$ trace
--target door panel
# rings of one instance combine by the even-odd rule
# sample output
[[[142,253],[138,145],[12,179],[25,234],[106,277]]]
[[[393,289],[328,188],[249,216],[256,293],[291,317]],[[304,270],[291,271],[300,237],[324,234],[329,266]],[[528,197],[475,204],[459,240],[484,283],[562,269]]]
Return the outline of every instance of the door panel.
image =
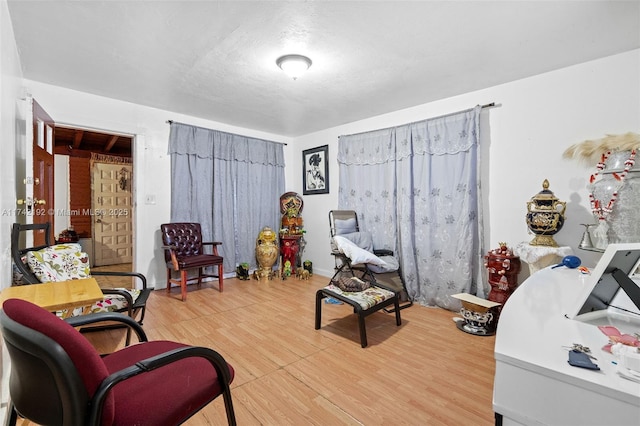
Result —
[[[100,266],[132,262],[133,236],[132,228],[131,189],[132,166],[124,164],[108,164],[95,162],[92,168],[92,194],[93,206],[94,262],[95,266]]]
[[[26,187],[24,192],[25,198],[19,200],[20,207],[19,211],[23,213],[24,219],[18,217],[18,221],[26,223],[41,223],[50,222],[51,238],[53,242],[54,216],[54,158],[53,154],[54,144],[55,124],[52,119],[46,112],[34,99],[29,97],[26,104],[27,112],[27,129],[26,136],[25,177],[17,176],[18,182],[23,182]],[[39,232],[32,235],[33,241],[27,241],[28,244],[41,245],[46,241],[43,233]]]

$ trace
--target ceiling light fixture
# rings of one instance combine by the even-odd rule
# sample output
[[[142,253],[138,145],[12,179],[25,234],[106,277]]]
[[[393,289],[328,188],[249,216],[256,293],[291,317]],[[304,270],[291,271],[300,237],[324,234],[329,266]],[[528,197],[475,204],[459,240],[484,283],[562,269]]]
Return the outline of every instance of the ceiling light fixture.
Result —
[[[307,57],[302,55],[294,54],[280,56],[276,61],[276,63],[284,72],[295,80],[306,71],[307,71],[312,64],[312,61]]]

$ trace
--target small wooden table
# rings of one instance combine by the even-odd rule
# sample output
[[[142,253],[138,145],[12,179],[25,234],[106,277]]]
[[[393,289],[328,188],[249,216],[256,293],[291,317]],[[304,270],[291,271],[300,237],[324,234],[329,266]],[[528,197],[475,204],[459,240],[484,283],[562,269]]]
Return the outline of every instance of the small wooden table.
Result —
[[[82,279],[56,282],[51,282],[18,286],[14,286],[4,289],[0,294],[0,304],[4,303],[4,301],[11,298],[15,298],[29,301],[51,312],[62,310],[66,311],[64,317],[71,315],[73,309],[79,307],[84,307],[86,314],[94,302],[104,299],[104,295],[98,285],[97,281],[93,278]]]

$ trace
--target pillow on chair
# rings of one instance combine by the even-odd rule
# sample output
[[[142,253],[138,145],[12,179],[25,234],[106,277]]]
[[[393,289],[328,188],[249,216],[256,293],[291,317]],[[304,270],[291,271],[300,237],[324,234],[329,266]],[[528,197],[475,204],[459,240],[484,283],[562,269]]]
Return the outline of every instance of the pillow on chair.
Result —
[[[340,237],[345,238],[349,240],[360,248],[369,252],[373,252],[373,239],[371,233],[367,232],[359,231],[340,235]]]
[[[335,234],[338,235],[355,232],[357,228],[356,227],[356,218],[350,218],[348,219],[335,219],[334,223],[335,227]]]
[[[27,262],[31,270],[40,282],[53,282],[87,278],[91,277],[88,254],[82,251],[81,245],[76,243],[51,245],[37,251],[29,251],[26,255]],[[126,308],[126,299],[118,295],[105,295],[104,299],[93,304],[89,311],[93,313],[100,312],[110,312]],[[140,294],[140,289],[131,289],[117,288],[129,292],[134,302]],[[83,308],[76,308],[71,316],[82,314]]]
[[[333,238],[340,252],[344,253],[349,258],[353,264],[370,264],[382,266],[386,266],[386,262],[374,254],[359,247],[350,240],[341,236],[334,236]]]

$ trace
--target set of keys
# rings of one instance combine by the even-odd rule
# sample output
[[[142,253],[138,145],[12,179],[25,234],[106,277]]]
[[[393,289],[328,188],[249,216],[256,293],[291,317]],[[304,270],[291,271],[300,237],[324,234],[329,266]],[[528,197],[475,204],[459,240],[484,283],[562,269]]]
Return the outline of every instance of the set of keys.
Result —
[[[589,347],[580,344],[574,343],[573,342],[572,346],[564,346],[564,348],[573,351],[579,352],[584,354],[588,357],[593,360],[598,360],[591,353],[591,351]]]
[[[568,363],[573,366],[578,367],[594,370],[600,370],[597,364],[596,364],[591,360],[597,360],[591,353],[590,347],[575,343],[571,346],[564,346],[564,348],[569,350],[569,356]]]

